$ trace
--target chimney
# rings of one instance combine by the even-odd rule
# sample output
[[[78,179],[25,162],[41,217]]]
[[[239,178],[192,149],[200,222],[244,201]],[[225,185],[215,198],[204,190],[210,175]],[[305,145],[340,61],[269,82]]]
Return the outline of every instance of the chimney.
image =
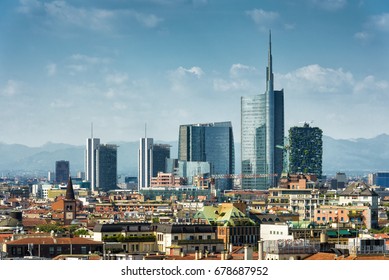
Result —
[[[246,245],[244,247],[244,260],[252,260],[253,250],[254,249],[250,246]]]
[[[263,260],[263,242],[264,241],[260,240],[258,242],[258,260]]]

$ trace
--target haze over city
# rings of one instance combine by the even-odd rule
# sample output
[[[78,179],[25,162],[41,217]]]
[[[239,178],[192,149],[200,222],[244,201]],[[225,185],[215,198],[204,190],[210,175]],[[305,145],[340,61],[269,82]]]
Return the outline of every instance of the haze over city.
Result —
[[[382,1],[318,0],[260,1],[155,0],[143,1],[71,1],[5,0],[0,3],[0,90],[2,130],[1,142],[39,146],[49,141],[82,145],[90,134],[90,126],[93,121],[95,136],[101,138],[103,142],[122,141],[134,141],[144,136],[144,127],[147,122],[147,135],[155,139],[170,141],[178,139],[179,124],[225,121],[232,121],[235,141],[240,141],[240,97],[264,93],[267,57],[268,31],[272,31],[273,65],[275,89],[285,89],[285,130],[304,121],[313,121],[313,125],[321,128],[324,134],[336,138],[369,138],[389,131],[384,125],[389,116],[386,106],[389,95],[389,58],[388,53],[389,7]]]

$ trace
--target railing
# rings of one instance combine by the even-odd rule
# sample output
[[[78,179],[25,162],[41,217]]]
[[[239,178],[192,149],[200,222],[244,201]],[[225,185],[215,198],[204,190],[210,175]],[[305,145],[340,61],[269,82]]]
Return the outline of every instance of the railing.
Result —
[[[172,241],[172,244],[182,245],[191,244],[220,244],[225,242],[221,239],[191,239],[189,240],[176,240]]]

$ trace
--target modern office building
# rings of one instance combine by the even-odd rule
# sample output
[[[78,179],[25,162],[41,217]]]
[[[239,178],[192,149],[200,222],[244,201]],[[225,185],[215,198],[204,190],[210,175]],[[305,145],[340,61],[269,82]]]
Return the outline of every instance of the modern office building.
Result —
[[[67,183],[69,177],[70,171],[69,165],[69,161],[62,160],[60,161],[56,161],[55,172],[55,178],[56,178],[55,182],[58,184],[63,184]]]
[[[96,187],[96,181],[97,173],[96,175],[97,157],[97,150],[100,144],[100,139],[98,138],[93,138],[93,134],[92,137],[87,139],[86,143],[85,160],[85,172],[86,180],[90,182],[91,186],[91,191],[95,191]]]
[[[138,189],[140,190],[144,188],[149,188],[150,186],[152,176],[153,158],[153,138],[141,138],[140,141],[140,146],[138,152]]]
[[[269,37],[268,64],[266,71],[266,92],[255,96],[241,97],[241,142],[242,188],[247,189],[266,189],[276,185],[283,169],[283,149],[278,147],[284,147],[284,90],[274,90],[274,79],[272,67],[271,34]]]
[[[182,161],[193,162],[209,162],[210,166],[210,173],[214,175],[225,175],[225,178],[220,177],[216,182],[216,188],[222,190],[231,189],[233,180],[227,176],[233,174],[235,168],[234,164],[235,160],[234,149],[234,142],[231,122],[221,122],[198,124],[181,125],[179,128],[179,144],[178,159]]]
[[[107,191],[117,189],[117,145],[109,144],[100,144],[97,150],[97,155],[96,159],[97,163],[96,168],[96,186],[97,190],[107,192]]]
[[[387,188],[389,187],[389,171],[382,171],[370,174],[369,175],[369,181],[370,185],[374,185]]]
[[[56,178],[55,177],[55,172],[51,171],[48,171],[48,175],[47,178],[48,182],[54,182]]]
[[[152,177],[156,177],[159,171],[160,172],[166,172],[166,159],[170,158],[170,148],[171,146],[167,144],[154,144],[153,147],[153,152],[152,150],[153,158]]]
[[[306,174],[315,174],[320,178],[322,174],[322,159],[323,151],[322,130],[317,127],[311,127],[308,123],[304,123],[303,127],[291,127],[289,130],[289,172],[293,174],[303,173]]]

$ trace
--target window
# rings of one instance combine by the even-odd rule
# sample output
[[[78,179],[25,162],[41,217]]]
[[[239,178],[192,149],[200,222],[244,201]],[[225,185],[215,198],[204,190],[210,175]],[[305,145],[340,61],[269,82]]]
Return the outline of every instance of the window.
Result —
[[[55,250],[56,249],[52,246],[50,246],[49,249],[49,254],[52,255],[54,254]]]
[[[87,250],[86,246],[81,246],[81,254],[87,254]]]

